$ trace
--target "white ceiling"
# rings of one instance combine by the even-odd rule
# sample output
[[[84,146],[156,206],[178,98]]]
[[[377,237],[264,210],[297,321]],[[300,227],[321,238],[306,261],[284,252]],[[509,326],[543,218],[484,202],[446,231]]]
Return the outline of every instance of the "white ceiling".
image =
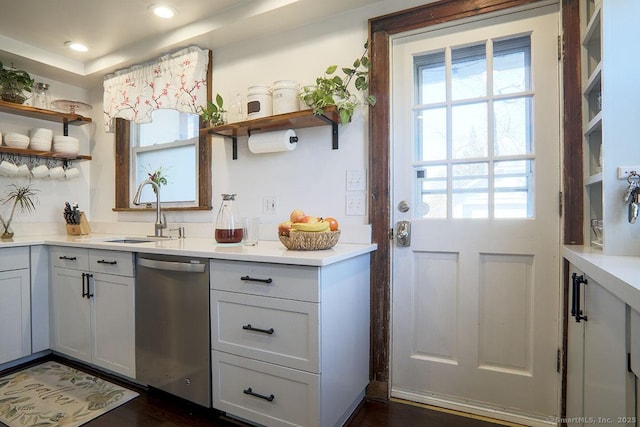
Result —
[[[369,0],[134,0],[0,0],[0,60],[6,66],[13,65],[34,74],[82,87],[89,87],[102,80],[104,75],[117,69],[145,61],[165,52],[191,44],[195,44],[212,49],[223,45],[320,21],[335,14],[376,2]],[[158,18],[150,12],[149,6],[160,3],[172,5],[177,11],[176,16],[169,20]],[[88,46],[90,50],[84,53],[73,52],[63,45],[68,40],[78,41]]]

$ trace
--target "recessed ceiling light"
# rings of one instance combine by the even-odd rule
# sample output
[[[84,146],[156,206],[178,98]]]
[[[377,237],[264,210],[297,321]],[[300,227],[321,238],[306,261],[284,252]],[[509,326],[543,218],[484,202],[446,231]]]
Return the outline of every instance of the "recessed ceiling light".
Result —
[[[81,52],[85,52],[88,51],[88,47],[81,43],[73,41],[67,41],[66,43],[65,41],[65,46],[75,51]]]
[[[152,5],[151,8],[154,14],[162,18],[168,19],[173,17],[175,13],[174,9],[168,6],[160,5]]]

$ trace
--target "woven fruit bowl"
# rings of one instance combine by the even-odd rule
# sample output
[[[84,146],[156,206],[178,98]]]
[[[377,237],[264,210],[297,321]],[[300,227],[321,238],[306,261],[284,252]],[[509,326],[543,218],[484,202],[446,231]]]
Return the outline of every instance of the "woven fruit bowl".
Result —
[[[291,250],[322,250],[331,248],[338,242],[340,235],[340,231],[312,232],[307,232],[291,230],[289,236],[279,235],[280,240],[284,246]]]

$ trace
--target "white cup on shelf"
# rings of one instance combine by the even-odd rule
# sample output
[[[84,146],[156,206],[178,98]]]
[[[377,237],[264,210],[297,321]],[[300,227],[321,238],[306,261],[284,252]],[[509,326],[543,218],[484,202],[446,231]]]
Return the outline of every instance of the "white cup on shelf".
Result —
[[[50,174],[49,169],[46,165],[42,164],[40,165],[34,166],[31,171],[32,175],[36,178],[45,178],[49,176]]]
[[[17,166],[13,163],[7,160],[2,160],[2,162],[0,162],[0,175],[7,176],[9,177],[16,176],[18,172],[18,166]]]
[[[80,174],[80,170],[75,167],[70,167],[65,170],[65,172],[66,178],[69,179],[77,178]]]
[[[66,175],[65,172],[64,168],[61,166],[57,166],[52,168],[49,170],[50,177],[53,179],[64,179]]]

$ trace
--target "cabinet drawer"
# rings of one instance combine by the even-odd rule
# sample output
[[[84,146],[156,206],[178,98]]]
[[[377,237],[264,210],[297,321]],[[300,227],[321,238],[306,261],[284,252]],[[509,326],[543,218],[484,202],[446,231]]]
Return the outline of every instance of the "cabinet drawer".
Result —
[[[250,295],[214,290],[211,294],[212,349],[222,351],[311,372],[319,373],[319,304],[313,303]]]
[[[22,247],[6,248],[0,249],[0,271],[5,271],[21,269],[30,268],[29,253],[29,247]]]
[[[56,267],[63,267],[68,268],[88,271],[89,267],[88,253],[89,253],[88,249],[68,247],[58,246],[53,246],[50,251],[51,264]]]
[[[314,302],[319,302],[319,268],[315,267],[236,261],[211,260],[211,288],[221,290]]]
[[[232,355],[217,351],[212,351],[212,364],[213,406],[215,408],[262,425],[275,426],[313,426],[320,425],[319,414],[319,375],[312,374]]]
[[[91,272],[104,273],[132,277],[134,276],[134,254],[130,252],[126,252],[103,250],[89,250],[89,268]]]

